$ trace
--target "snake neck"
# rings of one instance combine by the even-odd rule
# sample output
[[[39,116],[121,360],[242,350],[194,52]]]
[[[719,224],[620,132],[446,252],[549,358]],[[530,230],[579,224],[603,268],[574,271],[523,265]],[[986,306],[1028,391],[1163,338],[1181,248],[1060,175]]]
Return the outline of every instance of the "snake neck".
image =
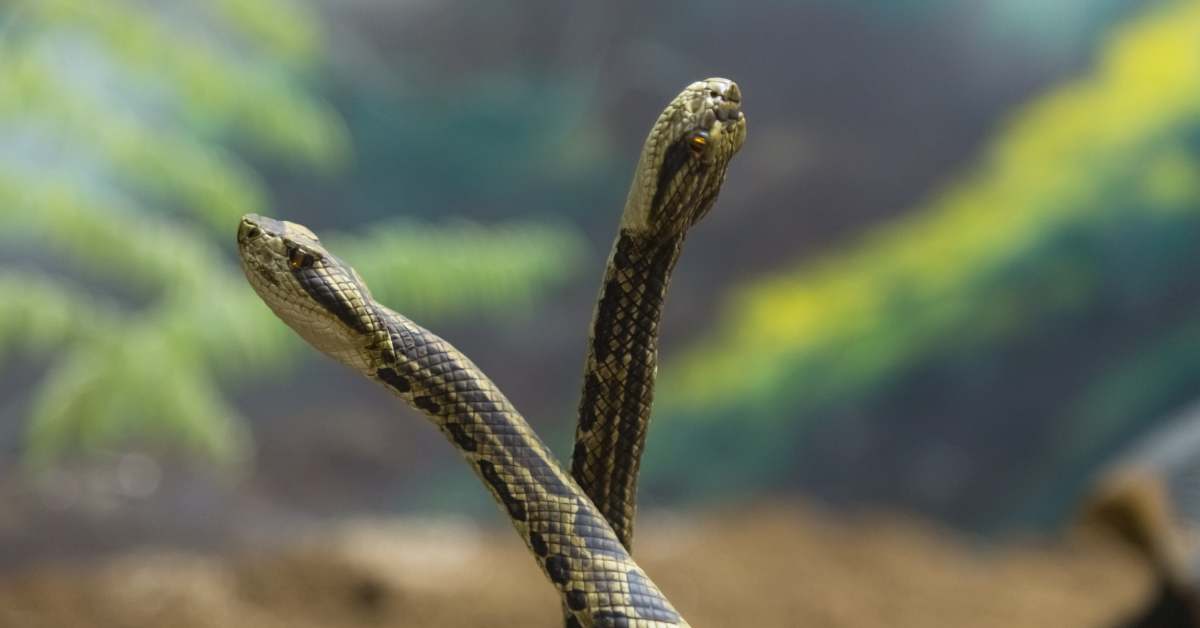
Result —
[[[571,474],[611,525],[624,546],[632,552],[633,523],[636,511],[637,478],[649,420],[657,371],[658,331],[671,273],[681,251],[684,234],[666,238],[622,228],[613,246],[591,326]]]

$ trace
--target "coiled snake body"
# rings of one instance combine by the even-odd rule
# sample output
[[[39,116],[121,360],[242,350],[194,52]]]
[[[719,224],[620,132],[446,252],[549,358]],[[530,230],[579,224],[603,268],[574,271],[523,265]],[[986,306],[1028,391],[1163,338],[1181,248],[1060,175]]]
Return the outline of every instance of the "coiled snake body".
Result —
[[[380,383],[428,416],[458,449],[503,509],[560,594],[570,624],[579,626],[680,627],[689,626],[625,549],[632,531],[634,481],[649,412],[649,391],[653,383],[658,319],[668,275],[677,258],[684,231],[710,209],[724,178],[726,166],[746,137],[738,86],[722,78],[692,84],[670,103],[653,127],[639,161],[593,325],[574,466],[580,483],[565,472],[533,430],[491,380],[452,345],[403,316],[376,302],[355,270],[327,251],[311,231],[297,224],[251,215],[244,217],[237,232],[238,250],[247,279],[266,304],[312,346]]]

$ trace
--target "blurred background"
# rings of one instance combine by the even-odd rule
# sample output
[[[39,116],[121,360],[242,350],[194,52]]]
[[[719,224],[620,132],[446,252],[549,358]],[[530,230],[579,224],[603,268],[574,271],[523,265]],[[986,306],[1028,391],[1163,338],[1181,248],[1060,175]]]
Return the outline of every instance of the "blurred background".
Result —
[[[1098,470],[1200,393],[1200,3],[1181,0],[969,0],[599,3],[342,0],[19,0],[0,5],[0,626],[555,625],[554,595],[477,481],[429,423],[365,380],[308,349],[268,312],[241,277],[232,244],[239,215],[256,212],[307,224],[367,279],[378,299],[450,339],[492,376],[558,453],[569,454],[587,329],[605,260],[642,140],[661,107],[691,80],[727,76],[742,86],[750,132],[714,211],[690,236],[665,311],[660,385],[641,483],[638,557],[694,625],[1108,625],[1149,591],[1144,569],[1127,554],[1063,539]]]

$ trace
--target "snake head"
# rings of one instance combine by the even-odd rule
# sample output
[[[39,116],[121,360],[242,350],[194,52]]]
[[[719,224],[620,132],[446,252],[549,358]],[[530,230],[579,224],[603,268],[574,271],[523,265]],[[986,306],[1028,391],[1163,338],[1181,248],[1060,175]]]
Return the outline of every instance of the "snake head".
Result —
[[[327,254],[316,235],[303,225],[252,214],[243,217],[238,227],[237,242],[244,271],[256,291],[261,282],[279,289],[283,288],[284,281],[293,271],[311,268],[323,262]]]
[[[746,137],[746,119],[741,109],[742,95],[736,83],[724,78],[710,78],[690,85],[671,101],[660,115],[647,137],[630,190],[622,223],[622,228],[658,234],[681,234],[707,214],[714,203],[724,180],[728,164],[741,147]]]
[[[313,232],[303,225],[251,214],[243,217],[238,227],[237,244],[243,270],[251,286],[278,317],[316,348],[353,367],[359,367],[366,358],[366,348],[379,344],[379,333],[386,334],[368,289],[353,268],[327,251]]]

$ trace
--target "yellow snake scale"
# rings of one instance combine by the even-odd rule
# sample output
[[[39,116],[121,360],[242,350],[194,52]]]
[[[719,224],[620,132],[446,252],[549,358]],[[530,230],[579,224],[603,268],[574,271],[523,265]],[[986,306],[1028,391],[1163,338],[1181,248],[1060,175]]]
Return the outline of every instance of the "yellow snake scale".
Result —
[[[687,623],[636,563],[606,518],[497,387],[470,360],[443,339],[375,301],[355,270],[325,249],[311,230],[297,224],[248,214],[239,224],[237,240],[242,266],[249,283],[276,315],[319,351],[373,379],[428,416],[461,453],[503,509],[557,591],[568,614],[568,625],[641,628],[687,627]],[[640,398],[653,380],[653,369],[623,376],[610,356],[619,353],[652,367],[658,314],[668,272],[676,259],[683,232],[710,208],[730,160],[745,139],[745,125],[737,85],[722,78],[690,84],[665,110],[652,129],[639,162],[595,320],[586,379],[609,383],[599,395],[616,395],[605,407],[625,406],[624,396]],[[621,426],[624,411],[609,411],[597,405],[589,432],[614,429],[618,440],[644,436],[644,425],[634,435]],[[597,448],[596,461],[637,459],[642,447],[640,441],[616,457]],[[597,486],[634,486],[625,470],[616,483],[596,472]],[[632,492],[624,493],[628,515],[632,518]],[[656,304],[633,314],[645,297]],[[622,441],[612,443],[618,452],[626,448]],[[637,409],[643,423],[649,412]],[[643,323],[625,322],[632,315]],[[596,337],[609,338],[602,346]]]

